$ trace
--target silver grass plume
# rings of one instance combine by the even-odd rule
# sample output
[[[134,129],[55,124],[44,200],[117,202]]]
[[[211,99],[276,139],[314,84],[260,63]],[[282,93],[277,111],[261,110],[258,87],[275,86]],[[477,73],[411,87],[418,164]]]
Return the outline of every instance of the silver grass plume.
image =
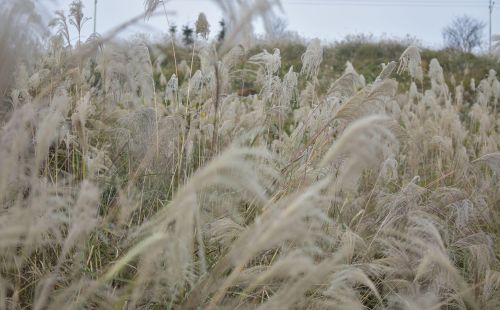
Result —
[[[433,58],[430,63],[429,68],[429,75],[430,79],[439,85],[443,85],[445,82],[443,70],[437,59]]]
[[[226,54],[222,56],[222,66],[228,70],[228,71],[233,69],[239,62],[243,60],[246,55],[246,51],[243,45],[239,44],[229,50]]]
[[[142,257],[140,267],[145,268],[139,281],[145,284],[157,281],[156,277],[161,276],[166,287],[170,291],[175,288],[194,281],[194,257],[193,238],[197,238],[201,252],[204,252],[202,230],[203,222],[200,214],[203,210],[202,202],[198,201],[197,194],[209,187],[218,189],[223,188],[231,189],[251,200],[255,199],[263,203],[267,200],[266,196],[266,184],[262,178],[263,174],[270,176],[276,175],[268,165],[259,165],[271,160],[270,154],[261,149],[251,149],[243,147],[235,147],[228,150],[215,159],[208,165],[195,173],[184,187],[180,189],[167,208],[163,208],[148,222],[141,227],[142,240],[121,257],[106,275],[105,279],[110,280],[131,260],[138,256]],[[160,275],[154,267],[162,265],[169,267]],[[155,256],[141,254],[145,248],[150,252],[154,250]],[[206,271],[202,260],[202,269],[197,272],[198,276],[203,275]],[[142,294],[141,287],[137,286],[138,293]]]
[[[437,59],[433,58],[430,63],[429,68],[429,73],[428,73],[431,80],[431,83],[432,89],[436,95],[440,97],[445,96],[447,96],[448,90],[445,80],[443,70]]]
[[[54,27],[58,28],[56,33],[60,36],[59,37],[64,39],[68,47],[72,48],[71,42],[70,33],[66,16],[64,11],[62,10],[58,10],[54,12],[56,16],[54,19],[53,18],[49,24],[50,27]]]
[[[397,67],[397,62],[393,61],[389,62],[391,63],[386,64],[382,64],[382,70],[378,77],[377,77],[376,81],[384,80],[390,77],[391,75]]]
[[[82,29],[86,22],[87,22],[91,19],[89,18],[84,16],[83,10],[84,6],[82,0],[73,0],[70,5],[69,10],[69,22],[76,30],[78,35],[78,39],[77,46],[79,47],[81,43],[81,37]]]
[[[346,68],[344,74],[331,85],[328,91],[328,98],[330,99],[337,98],[342,102],[351,97],[355,95],[360,88],[364,87],[364,83],[361,77],[355,70],[350,62],[346,62]]]
[[[0,1],[0,42],[3,42],[0,46],[0,73],[0,94],[3,98],[12,85],[12,78],[17,67],[22,63],[30,68],[33,65],[34,55],[38,50],[40,39],[43,39],[44,29],[43,6],[37,5],[36,2],[29,0],[18,0],[14,1]],[[0,107],[0,120],[8,108],[1,98]]]
[[[321,236],[313,233],[329,222],[320,208],[315,207],[314,202],[323,188],[329,183],[324,180],[312,186],[292,199],[289,203],[274,207],[251,225],[235,242],[230,250],[221,260],[210,273],[195,289],[191,294],[190,300],[182,306],[189,307],[203,302],[204,296],[213,292],[214,296],[207,307],[214,309],[224,297],[227,291],[232,285],[236,285],[243,274],[245,267],[255,255],[289,241],[294,241],[300,243],[307,242],[309,238],[323,240]],[[287,300],[287,303],[300,298],[302,294],[311,284],[307,284],[310,275],[305,275],[302,279],[301,283],[294,286],[293,299],[277,297],[261,306],[265,308],[275,304],[280,300]],[[266,275],[262,274],[262,278],[257,277],[254,284],[250,284],[250,289],[260,282],[260,280],[271,276],[271,272]],[[290,295],[289,289],[281,289],[279,295]],[[316,267],[327,266],[326,261]],[[273,273],[279,272],[279,263]],[[333,265],[336,260],[332,258],[329,262]],[[340,251],[339,256],[345,255],[344,251]],[[223,275],[231,271],[227,278]],[[242,252],[243,248],[248,249]],[[298,262],[297,257],[294,262]]]
[[[499,176],[500,176],[500,152],[498,152],[494,153],[486,154],[475,160],[470,163],[477,164],[485,164],[489,166],[491,170]]]
[[[177,103],[178,101],[178,91],[179,87],[177,75],[173,74],[167,84],[165,92],[165,98],[169,101],[173,103]]]
[[[240,44],[247,46],[253,35],[252,21],[259,17],[262,19],[266,30],[271,29],[275,13],[274,8],[281,8],[281,4],[280,0],[211,0],[222,10],[225,21],[228,23],[228,32],[225,37],[222,46],[220,46],[219,51],[222,54],[229,50],[235,45]]]
[[[281,85],[278,77],[274,76],[274,75],[278,70],[281,66],[281,58],[279,49],[274,49],[273,55],[265,50],[258,54],[253,56],[249,59],[249,63],[257,64],[260,65],[263,71],[258,78],[258,80],[263,86],[263,92],[266,98],[273,96],[273,94],[277,94],[278,89]]]
[[[321,41],[316,38],[309,43],[305,52],[301,58],[302,62],[302,66],[301,73],[305,75],[307,79],[317,76],[319,71],[320,65],[323,59],[323,49],[321,45]]]
[[[412,78],[416,79],[421,82],[423,81],[423,71],[421,65],[421,58],[419,48],[413,45],[411,45],[403,52],[400,58],[400,63],[398,69],[398,75],[405,71],[409,71],[408,72]]]
[[[361,119],[354,122],[344,131],[340,137],[325,154],[319,164],[318,168],[325,168],[342,162],[341,169],[336,181],[337,189],[352,189],[356,184],[357,179],[363,170],[379,164],[385,160],[383,157],[384,150],[384,146],[388,144],[393,144],[397,143],[395,134],[392,130],[393,126],[387,117],[379,115],[373,115]]]
[[[152,105],[154,97],[154,86],[153,71],[149,49],[145,42],[131,42],[130,50],[129,50],[131,61],[127,64],[128,78],[130,86],[132,91],[140,94],[144,101],[148,105]]]
[[[364,88],[347,100],[336,110],[333,118],[346,121],[347,122],[351,122],[363,116],[379,113],[384,113],[383,105],[394,96],[397,90],[397,82],[390,79],[386,79]]]
[[[263,66],[265,73],[266,78],[270,78],[281,66],[281,61],[280,50],[276,48],[273,52],[273,55],[266,50],[256,55],[252,56],[249,60],[250,63],[258,64]]]
[[[200,13],[197,20],[195,24],[195,33],[199,35],[206,40],[207,39],[210,32],[210,26],[207,19],[205,14],[204,13]]]
[[[66,93],[55,96],[53,105],[46,111],[45,116],[39,125],[39,127],[35,137],[36,145],[35,153],[36,155],[36,167],[40,167],[49,154],[49,150],[52,144],[59,139],[60,135],[61,126],[68,111],[69,105],[68,103],[69,99]]]
[[[157,9],[160,4],[164,4],[164,0],[144,0],[144,6],[146,17],[151,17]]]
[[[284,77],[283,80],[281,87],[280,102],[280,106],[287,107],[290,105],[292,99],[295,92],[296,92],[296,88],[298,84],[298,74],[293,71],[293,66],[292,66]]]

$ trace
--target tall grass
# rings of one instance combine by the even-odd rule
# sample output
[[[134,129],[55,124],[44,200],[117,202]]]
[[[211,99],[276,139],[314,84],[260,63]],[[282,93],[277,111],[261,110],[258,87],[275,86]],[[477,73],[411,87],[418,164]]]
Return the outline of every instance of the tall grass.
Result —
[[[437,59],[423,69],[418,48],[411,45],[399,59],[388,59],[376,81],[368,84],[349,62],[342,76],[325,91],[318,87],[323,54],[320,40],[312,40],[302,58],[302,67],[281,70],[280,50],[249,55],[251,22],[257,15],[268,21],[277,3],[270,1],[221,1],[216,1],[229,18],[229,31],[223,43],[198,41],[180,72],[164,72],[161,53],[141,38],[125,41],[98,38],[72,46],[58,35],[28,58],[15,50],[38,39],[14,36],[31,26],[2,19],[2,46],[2,75],[2,124],[0,135],[0,309],[162,308],[173,309],[257,308],[262,309],[495,309],[500,307],[499,238],[500,119],[498,113],[500,83],[493,69],[475,88],[472,102],[464,101],[464,86],[458,81],[452,90]],[[237,97],[230,82],[239,77],[242,62],[250,72],[259,94],[247,97]],[[408,90],[399,89],[397,79],[408,72],[413,82]],[[1,14],[34,14],[34,10],[15,10],[2,3]],[[153,14],[162,1],[146,1],[147,14]],[[199,59],[199,69],[193,72],[193,55]]]

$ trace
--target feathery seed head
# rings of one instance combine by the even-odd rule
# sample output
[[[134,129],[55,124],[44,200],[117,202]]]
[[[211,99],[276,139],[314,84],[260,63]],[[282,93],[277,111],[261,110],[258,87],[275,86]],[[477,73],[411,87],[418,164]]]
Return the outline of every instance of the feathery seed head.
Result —
[[[421,65],[421,58],[419,48],[411,44],[402,54],[400,58],[400,63],[398,69],[398,75],[407,70],[411,77],[420,81],[423,81],[423,71]]]
[[[320,65],[323,59],[323,49],[321,46],[321,41],[316,38],[311,41],[307,47],[306,52],[301,56],[303,67],[302,65],[301,74],[305,74],[306,78],[311,78],[317,76],[319,71]]]
[[[210,32],[210,26],[206,17],[204,13],[200,13],[197,20],[195,24],[196,29],[195,30],[196,34],[200,35],[200,36],[206,40],[207,39]]]
[[[173,73],[170,79],[167,84],[165,92],[165,96],[168,101],[173,102],[177,102],[177,96],[179,85],[177,76],[174,74]]]

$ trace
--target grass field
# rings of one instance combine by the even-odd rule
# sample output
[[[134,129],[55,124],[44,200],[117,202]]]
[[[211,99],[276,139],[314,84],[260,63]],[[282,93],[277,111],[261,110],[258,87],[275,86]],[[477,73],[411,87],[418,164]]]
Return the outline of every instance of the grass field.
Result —
[[[66,34],[84,19],[74,7],[69,21],[59,16],[54,25],[59,32],[48,39],[39,39],[47,24],[28,0],[11,4],[0,2],[0,206],[0,309],[500,309],[500,83],[494,58],[428,50],[393,42],[344,42],[331,46],[316,39],[305,42],[262,42],[247,44],[251,20],[272,18],[275,1],[241,1],[225,13],[234,18],[224,40],[205,40],[201,22],[195,43],[187,47],[174,40],[151,43],[139,38],[119,41],[115,35],[93,37],[70,46]],[[161,1],[147,0],[146,13],[154,12]]]

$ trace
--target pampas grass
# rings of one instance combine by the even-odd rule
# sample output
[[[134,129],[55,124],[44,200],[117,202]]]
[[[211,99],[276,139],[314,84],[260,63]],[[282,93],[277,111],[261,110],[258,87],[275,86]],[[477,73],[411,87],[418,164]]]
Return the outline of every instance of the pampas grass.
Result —
[[[54,22],[57,31],[49,46],[37,45],[38,36],[15,36],[29,29],[11,18],[0,31],[1,40],[12,43],[0,47],[2,103],[9,103],[1,119],[0,146],[0,308],[71,309],[91,308],[154,309],[347,309],[497,309],[500,303],[498,178],[500,171],[498,107],[500,83],[493,69],[470,90],[464,81],[447,82],[447,73],[435,58],[423,69],[418,47],[410,46],[398,61],[389,59],[371,84],[349,62],[339,79],[320,89],[323,52],[320,40],[312,40],[304,53],[300,72],[283,66],[280,49],[251,54],[251,21],[258,16],[268,23],[278,3],[273,1],[217,1],[228,17],[228,33],[224,42],[197,42],[183,63],[166,57],[145,39],[122,41],[108,37],[72,46],[70,40],[72,29],[62,12]],[[234,78],[239,76],[244,63],[256,88],[256,95],[241,97],[232,91]],[[2,16],[34,14],[28,0],[24,6],[0,6]],[[78,5],[72,7],[71,23],[79,34],[85,20]],[[159,6],[169,6],[168,1],[145,1],[146,15],[153,15]],[[206,41],[208,32],[205,14],[200,14],[196,29]],[[393,76],[393,72],[410,75],[413,80],[407,90]],[[9,48],[33,46],[33,54],[15,53]],[[163,61],[176,63],[170,72],[163,67]]]

